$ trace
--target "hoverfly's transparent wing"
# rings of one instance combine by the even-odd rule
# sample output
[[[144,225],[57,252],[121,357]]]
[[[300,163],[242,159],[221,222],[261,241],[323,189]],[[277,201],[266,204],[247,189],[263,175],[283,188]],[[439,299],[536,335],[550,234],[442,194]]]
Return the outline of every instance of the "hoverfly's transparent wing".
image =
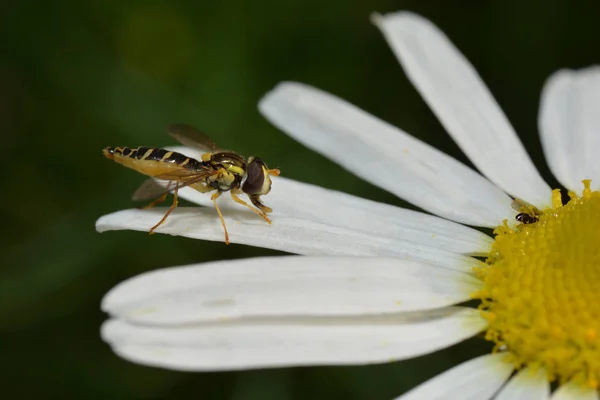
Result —
[[[207,134],[186,124],[173,124],[168,127],[168,134],[185,146],[205,152],[215,153],[214,152],[224,151],[224,149],[220,148]]]
[[[148,179],[141,184],[132,196],[132,201],[144,201],[154,199],[162,196],[171,191],[192,185],[205,182],[206,178],[219,172],[216,170],[208,169],[193,175],[187,176],[177,180],[167,180],[163,179],[159,176]]]
[[[131,199],[134,201],[143,201],[152,200],[159,197],[166,192],[174,189],[177,185],[177,181],[164,181],[163,180],[164,184],[159,183],[159,182],[152,178],[150,178],[143,182],[133,194]]]

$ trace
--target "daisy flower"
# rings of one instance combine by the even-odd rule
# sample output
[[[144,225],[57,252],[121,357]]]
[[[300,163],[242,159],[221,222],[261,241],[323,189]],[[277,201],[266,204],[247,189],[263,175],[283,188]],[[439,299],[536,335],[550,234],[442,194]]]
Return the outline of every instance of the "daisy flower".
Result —
[[[541,178],[507,119],[472,66],[436,26],[416,14],[402,12],[373,17],[409,77],[454,140],[482,174],[337,97],[299,83],[281,83],[261,100],[259,110],[275,125],[301,143],[341,164],[344,168],[436,216],[411,211],[279,177],[274,179],[272,193],[266,198],[274,210],[270,227],[251,213],[224,201],[225,215],[233,242],[278,249],[302,255],[213,262],[148,272],[119,284],[106,295],[101,306],[111,317],[102,327],[102,337],[118,355],[134,362],[171,369],[197,371],[231,370],[280,366],[365,364],[396,361],[434,352],[480,333],[495,345],[494,351],[454,367],[400,397],[409,399],[597,399],[600,376],[600,311],[597,284],[600,280],[598,230],[600,223],[600,164],[595,153],[600,147],[600,68],[559,72],[550,77],[542,92],[538,124],[544,152],[554,176],[569,190],[567,202]],[[221,225],[213,208],[180,208],[156,232],[222,242]],[[163,214],[160,210],[123,210],[98,219],[98,231],[125,229],[148,231]],[[210,196],[183,189],[179,195],[202,205],[211,205]],[[465,225],[493,228],[492,237]],[[460,304],[475,299],[480,304],[477,309]],[[190,149],[177,149],[195,156]]]

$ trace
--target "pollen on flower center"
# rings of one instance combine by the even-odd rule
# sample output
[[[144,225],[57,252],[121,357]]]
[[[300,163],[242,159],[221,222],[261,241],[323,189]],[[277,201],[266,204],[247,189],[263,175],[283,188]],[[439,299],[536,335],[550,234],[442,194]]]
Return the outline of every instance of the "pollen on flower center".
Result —
[[[519,224],[511,229],[506,221],[494,231],[495,241],[485,266],[477,269],[477,274],[484,281],[483,289],[474,295],[481,303],[482,314],[489,324],[485,338],[496,343],[496,350],[506,350],[517,367],[528,365],[546,367],[549,380],[558,380],[562,383],[572,379],[584,385],[598,389],[600,378],[600,299],[598,286],[600,278],[600,192],[590,190],[590,180],[584,180],[585,188],[581,197],[569,192],[570,201],[563,206],[558,189],[553,192],[553,206],[541,212],[538,221],[530,224]]]

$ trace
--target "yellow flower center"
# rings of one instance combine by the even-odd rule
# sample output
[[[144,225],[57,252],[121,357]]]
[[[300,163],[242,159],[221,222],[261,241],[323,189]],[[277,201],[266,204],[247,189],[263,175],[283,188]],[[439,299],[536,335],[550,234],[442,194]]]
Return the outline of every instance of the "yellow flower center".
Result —
[[[494,231],[495,241],[485,265],[475,271],[484,283],[483,289],[473,296],[481,301],[482,314],[489,324],[485,339],[495,342],[495,351],[508,351],[517,368],[527,365],[546,368],[548,379],[564,383],[572,379],[586,387],[598,388],[600,380],[600,239],[600,192],[590,190],[590,180],[585,180],[582,196],[569,192],[570,200],[563,206],[559,189],[553,192],[553,206],[540,212],[531,207],[522,206],[523,222],[511,228],[506,221]]]

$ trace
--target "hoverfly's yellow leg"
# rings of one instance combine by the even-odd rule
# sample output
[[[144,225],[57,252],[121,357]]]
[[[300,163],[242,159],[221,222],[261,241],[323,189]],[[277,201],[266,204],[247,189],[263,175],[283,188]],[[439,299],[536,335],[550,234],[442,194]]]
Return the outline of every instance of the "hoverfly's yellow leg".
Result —
[[[149,234],[154,234],[155,229],[157,229],[160,225],[164,223],[171,212],[177,207],[178,203],[178,187],[176,186],[174,190],[174,198],[173,203],[161,220],[155,225],[150,229]]]
[[[166,192],[157,199],[146,205],[140,208],[144,209],[148,209],[152,208],[158,204],[159,204],[165,201],[169,193],[170,192]]]
[[[264,212],[255,208],[250,205],[245,201],[238,197],[234,190],[231,190],[230,193],[233,200],[238,203],[245,206],[260,216],[263,220],[269,224],[271,224],[271,221]]]
[[[166,191],[158,198],[145,206],[141,207],[141,209],[148,209],[152,208],[158,204],[164,202],[166,199],[169,193],[170,188],[173,182],[174,183],[176,184],[173,186],[177,186],[179,182],[175,181],[170,181],[165,189]],[[137,190],[139,191],[141,188]],[[155,181],[150,181],[153,182]]]
[[[217,203],[217,199],[221,194],[223,192],[217,191],[211,197],[222,224],[224,230],[225,238],[225,244],[227,245],[230,243],[229,240],[228,232],[226,226],[223,215]]]

